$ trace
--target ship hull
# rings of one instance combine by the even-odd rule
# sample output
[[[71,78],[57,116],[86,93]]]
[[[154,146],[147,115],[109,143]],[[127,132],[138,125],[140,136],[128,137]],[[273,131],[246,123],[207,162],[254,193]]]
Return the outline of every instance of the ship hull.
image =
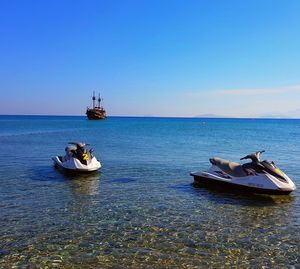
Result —
[[[98,120],[105,119],[106,117],[106,112],[105,110],[97,109],[87,109],[86,114],[89,120]]]

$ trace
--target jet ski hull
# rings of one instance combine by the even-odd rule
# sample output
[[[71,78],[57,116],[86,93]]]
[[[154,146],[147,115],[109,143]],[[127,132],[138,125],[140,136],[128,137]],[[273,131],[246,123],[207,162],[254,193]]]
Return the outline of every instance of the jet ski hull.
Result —
[[[262,188],[243,185],[238,184],[227,181],[224,181],[216,179],[209,178],[202,175],[197,175],[193,173],[189,174],[194,177],[194,184],[200,186],[210,187],[217,188],[229,191],[231,190],[235,190],[243,192],[252,193],[262,194],[277,195],[286,195],[290,194],[293,190],[289,189],[268,189]]]
[[[78,160],[72,158],[71,160],[63,162],[62,160],[62,156],[56,156],[52,158],[55,166],[64,170],[64,171],[76,173],[91,173],[96,171],[100,169],[101,168],[101,164],[96,159],[92,161],[92,165],[85,165],[81,164]]]

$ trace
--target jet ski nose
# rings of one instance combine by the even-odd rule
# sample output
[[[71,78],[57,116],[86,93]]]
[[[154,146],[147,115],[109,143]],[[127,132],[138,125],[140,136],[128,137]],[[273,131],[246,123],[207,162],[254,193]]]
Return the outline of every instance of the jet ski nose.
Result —
[[[283,188],[279,188],[278,190],[283,193],[288,193],[292,192],[296,190],[296,187],[294,186],[288,186],[290,187]]]
[[[216,161],[215,158],[210,158],[209,160],[212,165],[216,165]]]

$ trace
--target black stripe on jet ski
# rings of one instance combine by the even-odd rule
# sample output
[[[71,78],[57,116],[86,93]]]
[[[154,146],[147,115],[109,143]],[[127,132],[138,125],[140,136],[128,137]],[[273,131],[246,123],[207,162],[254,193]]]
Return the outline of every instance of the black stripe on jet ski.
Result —
[[[235,190],[244,191],[250,193],[268,194],[275,195],[286,195],[292,192],[291,190],[278,189],[276,190],[270,190],[261,188],[253,187],[242,185],[235,184],[230,182],[220,181],[199,176],[198,176],[191,174],[194,178],[194,184],[197,185],[207,187],[219,187],[223,188],[227,190]]]

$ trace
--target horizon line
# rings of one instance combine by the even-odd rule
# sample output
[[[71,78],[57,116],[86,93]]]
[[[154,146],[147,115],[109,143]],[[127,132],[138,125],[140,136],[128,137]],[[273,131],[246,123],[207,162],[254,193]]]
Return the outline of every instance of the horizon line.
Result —
[[[180,118],[185,119],[267,119],[294,120],[300,120],[300,117],[294,117],[296,118],[290,117],[253,117],[245,116],[247,117],[237,116],[156,116],[146,115],[142,116],[134,115],[110,115],[112,116],[107,116],[107,118],[111,117],[112,118],[160,118],[172,118],[176,119]],[[0,116],[7,116],[11,117],[14,116],[18,116],[23,117],[21,116],[42,117],[87,117],[84,115],[67,115],[37,114],[0,114]]]

